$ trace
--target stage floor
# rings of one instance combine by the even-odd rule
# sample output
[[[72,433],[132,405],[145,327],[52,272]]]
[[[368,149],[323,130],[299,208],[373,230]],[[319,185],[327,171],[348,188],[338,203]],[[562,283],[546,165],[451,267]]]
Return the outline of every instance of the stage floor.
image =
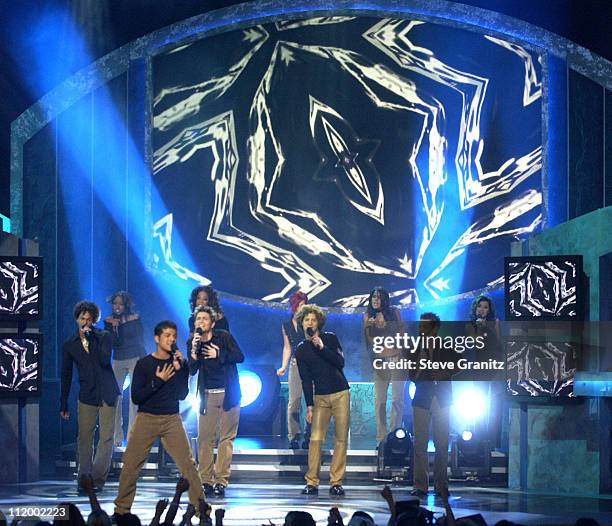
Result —
[[[231,484],[224,499],[209,499],[213,508],[222,507],[226,510],[224,525],[270,525],[269,521],[278,526],[282,525],[287,511],[298,509],[310,512],[319,524],[326,524],[327,513],[331,506],[337,506],[345,519],[345,525],[354,511],[364,510],[373,515],[378,526],[386,526],[389,515],[385,503],[380,495],[381,485],[346,485],[346,497],[333,498],[328,495],[328,487],[322,484],[319,497],[307,497],[300,495],[301,484],[263,484]],[[612,496],[596,498],[564,495],[547,495],[533,492],[529,493],[497,488],[451,487],[451,505],[457,518],[481,512],[489,526],[502,519],[510,520],[526,525],[560,525],[573,524],[577,518],[587,516],[595,518],[602,526],[612,524]],[[19,485],[0,484],[0,509],[8,516],[10,506],[47,505],[68,501],[77,504],[86,517],[90,510],[87,498],[77,495],[75,481],[51,480]],[[132,511],[140,516],[144,526],[150,521],[158,498],[172,498],[174,483],[147,482],[141,479]],[[109,514],[113,512],[113,503],[117,490],[117,482],[109,482],[98,497],[102,506]],[[443,511],[442,502],[432,495],[422,504],[439,516]],[[410,488],[393,487],[396,500],[400,500],[408,495]],[[176,522],[182,516],[187,498],[185,494]]]

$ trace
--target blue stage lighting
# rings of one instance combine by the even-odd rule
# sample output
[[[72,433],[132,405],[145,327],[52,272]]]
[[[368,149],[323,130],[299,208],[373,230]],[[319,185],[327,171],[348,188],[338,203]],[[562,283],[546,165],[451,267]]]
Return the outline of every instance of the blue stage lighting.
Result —
[[[472,431],[466,430],[461,434],[462,438],[464,441],[468,441],[472,439],[473,435]]]
[[[246,407],[255,402],[262,392],[262,382],[260,377],[255,372],[248,370],[239,371],[239,382],[242,395],[241,402],[241,407]]]
[[[486,407],[486,403],[485,396],[479,391],[469,389],[461,392],[455,401],[455,407],[460,416],[467,419],[474,419],[478,418],[484,414]]]
[[[399,439],[403,439],[406,438],[407,434],[405,430],[403,428],[399,428],[394,431],[395,437]]]
[[[122,387],[122,391],[124,391],[130,386],[131,382],[131,378],[130,376],[126,376]]]
[[[413,401],[416,390],[416,384],[413,382],[409,382],[408,389],[408,393],[411,400]]]

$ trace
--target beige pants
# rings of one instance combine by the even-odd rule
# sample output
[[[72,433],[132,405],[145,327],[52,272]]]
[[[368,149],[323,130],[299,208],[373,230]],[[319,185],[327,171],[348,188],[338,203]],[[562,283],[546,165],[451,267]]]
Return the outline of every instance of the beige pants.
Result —
[[[449,407],[440,407],[435,396],[429,409],[413,406],[414,459],[414,488],[427,492],[429,484],[428,476],[429,466],[427,448],[429,437],[429,425],[432,424],[433,440],[435,449],[434,468],[434,482],[436,491],[445,491],[448,487],[447,469],[448,463],[449,421]]]
[[[350,400],[349,389],[329,395],[315,395],[314,402],[311,436],[308,457],[308,470],[305,476],[306,484],[318,487],[320,481],[319,477],[321,461],[321,449],[326,437],[331,418],[334,417],[334,449],[332,461],[330,468],[330,486],[342,484],[346,469],[346,458],[348,442]]]
[[[135,366],[139,357],[123,360],[113,360],[112,366],[115,377],[120,390],[123,394],[123,386],[127,375],[132,379]],[[123,419],[122,406],[123,396],[120,395],[116,404],[117,408],[116,413],[114,440],[116,444],[122,443],[124,438],[123,425]],[[128,435],[133,424],[137,411],[137,406],[131,401],[131,382],[127,394],[129,401]]]
[[[200,477],[205,484],[217,484],[228,485],[230,474],[230,468],[233,451],[233,442],[236,436],[238,427],[240,410],[239,404],[227,411],[223,410],[223,404],[225,393],[207,393],[205,414],[199,416],[198,436],[199,443],[198,456]],[[218,452],[216,462],[214,464],[214,447],[218,439]]]
[[[113,449],[113,434],[115,418],[115,406],[110,406],[104,402],[102,406],[84,404],[79,401],[77,409],[78,435],[77,439],[78,447],[78,477],[85,475],[91,475],[95,486],[102,488],[106,481],[111,462]],[[94,459],[93,451],[94,447],[93,443],[97,420],[99,423],[99,439]]]
[[[181,473],[189,482],[189,501],[199,510],[199,499],[203,498],[202,484],[189,446],[188,439],[179,414],[165,415],[155,415],[147,413],[138,412],[131,431],[128,436],[128,441],[123,457],[123,467],[120,474],[118,494],[115,503],[115,513],[124,514],[130,512],[136,491],[136,484],[141,468],[145,463],[155,440],[159,437],[163,446],[175,462]]]
[[[301,416],[302,394],[302,384],[295,358],[291,358],[288,376],[288,406],[287,411],[288,433],[288,438],[290,441],[299,437],[301,433]]]
[[[387,420],[387,405],[388,387],[391,382],[392,388],[391,422],[391,431],[392,431],[402,426],[404,406],[404,393],[406,381],[401,379],[402,371],[393,369],[374,369],[375,404],[376,424],[376,440],[378,444],[388,435]],[[398,361],[400,356],[387,358],[387,362]]]

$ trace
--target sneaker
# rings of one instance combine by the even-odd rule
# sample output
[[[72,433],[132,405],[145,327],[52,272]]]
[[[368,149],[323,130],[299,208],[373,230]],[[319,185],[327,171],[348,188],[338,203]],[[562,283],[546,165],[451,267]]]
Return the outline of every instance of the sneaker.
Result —
[[[299,440],[297,439],[293,439],[290,441],[289,448],[292,449],[299,449],[300,447]]]
[[[226,486],[222,484],[215,484],[213,489],[214,493],[214,496],[218,497],[222,497],[226,494],[225,493]]]
[[[415,496],[421,499],[426,498],[428,494],[424,491],[420,489],[416,488],[410,492],[410,495]]]
[[[329,494],[333,496],[343,496],[345,495],[345,491],[342,485],[332,485],[329,490]]]
[[[213,495],[214,491],[214,486],[208,483],[204,483],[203,486],[203,492],[205,496],[209,496]]]
[[[301,494],[306,495],[318,495],[318,487],[307,484],[303,489],[302,488]]]

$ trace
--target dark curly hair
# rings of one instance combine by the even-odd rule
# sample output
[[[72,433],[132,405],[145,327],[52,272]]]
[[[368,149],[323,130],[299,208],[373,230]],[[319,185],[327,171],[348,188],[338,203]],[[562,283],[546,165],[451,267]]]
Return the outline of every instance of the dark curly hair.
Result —
[[[470,309],[470,317],[471,321],[476,321],[476,309],[478,305],[481,301],[486,301],[489,306],[489,311],[486,320],[491,321],[496,320],[494,305],[492,301],[488,296],[484,295],[480,295],[475,298],[471,304]]]
[[[318,329],[321,330],[325,324],[326,320],[326,315],[322,309],[318,305],[314,304],[304,304],[297,312],[296,321],[299,327],[302,327],[304,318],[309,314],[313,314],[316,316],[317,320]]]
[[[121,298],[123,302],[126,315],[133,314],[134,302],[130,294],[126,291],[117,291],[107,298],[106,302],[112,304],[117,297]]]
[[[100,319],[100,311],[99,307],[95,303],[88,300],[80,300],[74,307],[73,312],[73,316],[75,320],[84,312],[88,312],[91,316],[93,320],[93,323],[97,323]]]
[[[216,312],[218,317],[220,318],[223,312],[220,306],[217,294],[214,289],[210,286],[198,286],[191,291],[189,302],[190,307],[190,311],[193,312],[196,306],[197,295],[201,292],[205,292],[208,297],[208,305]]]

